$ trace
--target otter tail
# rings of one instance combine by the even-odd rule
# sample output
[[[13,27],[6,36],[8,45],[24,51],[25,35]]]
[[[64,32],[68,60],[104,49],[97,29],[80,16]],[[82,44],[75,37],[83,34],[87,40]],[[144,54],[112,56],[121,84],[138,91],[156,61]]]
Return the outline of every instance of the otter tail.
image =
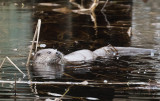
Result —
[[[134,56],[144,54],[154,56],[155,53],[157,53],[157,51],[152,49],[136,48],[132,47],[116,47],[110,46],[107,46],[97,49],[94,51],[92,52],[95,54],[99,57],[105,58],[106,57],[118,55],[119,56]]]

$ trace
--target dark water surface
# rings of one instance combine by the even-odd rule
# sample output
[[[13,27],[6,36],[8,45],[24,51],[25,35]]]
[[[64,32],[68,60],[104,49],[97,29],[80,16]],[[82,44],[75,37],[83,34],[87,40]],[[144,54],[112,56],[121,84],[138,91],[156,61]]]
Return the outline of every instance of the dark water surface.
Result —
[[[81,65],[76,65],[63,66],[55,65],[49,66],[43,65],[35,67],[26,67],[25,65],[28,55],[30,42],[32,39],[36,24],[38,19],[42,19],[42,23],[40,37],[40,44],[45,44],[47,48],[56,48],[66,54],[79,49],[84,49],[84,48],[92,50],[111,44],[114,46],[123,46],[127,47],[129,46],[147,48],[155,49],[159,51],[160,45],[160,14],[159,9],[160,1],[158,0],[151,1],[143,0],[109,0],[102,12],[101,10],[105,4],[105,0],[101,0],[94,12],[74,12],[79,9],[66,0],[45,0],[45,4],[42,0],[26,1],[8,1],[0,0],[0,58],[1,62],[7,55],[26,75],[26,76],[19,72],[13,65],[6,61],[0,71],[0,100],[5,101],[48,101],[52,101],[56,98],[60,98],[66,91],[66,95],[61,99],[64,101],[90,101],[94,100],[107,101],[146,101],[155,100],[159,101],[160,97],[160,83],[159,54],[153,56],[147,55],[132,56],[114,57],[110,59],[100,59],[93,62]],[[87,8],[91,5],[91,0],[75,0],[76,3],[83,5]],[[131,33],[127,33],[132,26]]]

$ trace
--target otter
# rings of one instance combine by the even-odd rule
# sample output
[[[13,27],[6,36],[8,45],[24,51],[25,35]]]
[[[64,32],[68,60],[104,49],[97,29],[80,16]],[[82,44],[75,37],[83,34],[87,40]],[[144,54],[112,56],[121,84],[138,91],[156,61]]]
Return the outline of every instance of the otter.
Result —
[[[130,55],[128,56],[133,56],[141,54],[148,54],[154,55],[152,54],[156,53],[156,50],[152,49],[136,48],[132,47],[117,47],[109,46],[105,46],[103,47],[102,47],[93,51],[86,49],[79,50],[66,55],[65,55],[59,51],[55,49],[43,49],[38,51],[35,55],[33,59],[34,63],[37,64],[37,63],[40,64],[81,64],[87,62],[96,60],[98,57],[103,58],[109,58],[111,56],[125,56]]]

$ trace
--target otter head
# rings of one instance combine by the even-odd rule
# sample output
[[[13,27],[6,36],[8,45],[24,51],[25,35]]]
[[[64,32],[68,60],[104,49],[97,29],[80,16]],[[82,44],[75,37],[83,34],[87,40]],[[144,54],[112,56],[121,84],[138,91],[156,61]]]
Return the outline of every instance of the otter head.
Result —
[[[40,63],[55,64],[63,64],[64,62],[63,54],[55,49],[41,49],[43,50],[39,50],[35,55],[33,59],[34,61],[34,63]]]

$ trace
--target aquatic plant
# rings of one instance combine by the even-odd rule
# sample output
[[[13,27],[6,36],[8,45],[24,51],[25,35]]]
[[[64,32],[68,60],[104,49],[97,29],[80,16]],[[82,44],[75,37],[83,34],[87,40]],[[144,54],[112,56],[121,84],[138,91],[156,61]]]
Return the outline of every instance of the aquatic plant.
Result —
[[[29,66],[29,64],[32,53],[34,46],[35,42],[36,43],[35,53],[37,50],[38,44],[40,31],[41,23],[41,19],[39,19],[36,27],[35,33],[33,38],[31,47],[28,57],[27,61],[26,66]],[[37,37],[37,40],[36,39]],[[36,40],[36,41],[35,41],[35,40]]]

